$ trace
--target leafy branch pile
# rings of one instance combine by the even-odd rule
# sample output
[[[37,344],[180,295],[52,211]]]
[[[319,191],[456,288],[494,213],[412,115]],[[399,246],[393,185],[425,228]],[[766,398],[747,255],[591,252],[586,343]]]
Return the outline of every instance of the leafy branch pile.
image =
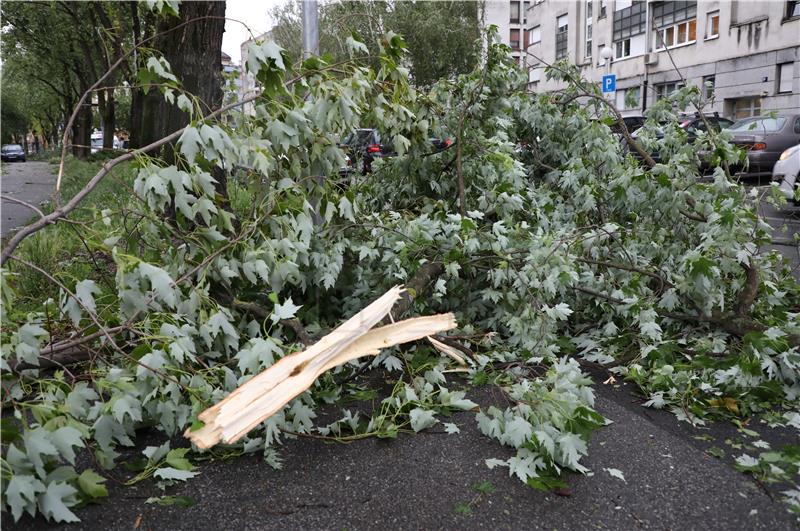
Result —
[[[455,312],[461,329],[445,341],[465,358],[465,367],[425,345],[385,351],[368,367],[353,362],[327,375],[237,445],[221,449],[214,455],[262,452],[272,465],[281,466],[276,447],[286,434],[308,433],[346,440],[423,430],[439,422],[435,415],[477,408],[447,375],[459,368],[471,384],[498,386],[505,400],[476,414],[480,431],[517,451],[509,460],[488,460],[533,486],[553,486],[563,470],[587,471],[581,463],[591,431],[605,424],[594,408],[591,381],[580,365],[613,370],[639,384],[652,407],[668,408],[688,421],[798,409],[800,289],[774,254],[759,251],[770,239],[768,226],[755,215],[754,199],[723,170],[741,156],[719,135],[702,135],[691,148],[676,125],[665,126],[663,141],[645,133],[643,150],[660,149],[663,163],[651,166],[623,153],[608,127],[616,111],[566,65],[549,71],[571,82],[562,94],[530,95],[505,46],[490,45],[479,69],[421,93],[409,85],[402,38],[390,34],[381,40],[380,70],[363,67],[363,44],[349,38],[352,60],[331,64],[314,57],[292,68],[288,55],[271,41],[252,46],[245,64],[263,86],[253,116],[231,113],[226,122],[195,116],[176,144],[174,165],[135,151],[135,177],[120,209],[97,209],[75,228],[99,262],[85,279],[38,270],[60,286],[60,296],[31,307],[16,305],[17,282],[36,267],[29,255],[46,228],[6,251],[3,271],[3,426],[3,507],[17,519],[25,512],[60,521],[77,521],[71,509],[105,495],[104,476],[114,477],[122,450],[135,444],[137,429],[151,426],[170,438],[197,424],[196,415],[276,360],[328,331],[395,283],[406,283],[414,296],[397,313]],[[398,156],[375,161],[370,176],[340,175],[345,161],[337,142],[355,127],[376,126],[390,140]],[[345,409],[339,421],[315,427],[318,406],[375,393],[356,384],[369,368],[385,371],[393,389],[369,418]],[[191,453],[167,446],[147,448],[141,473],[127,482],[153,477],[162,485],[192,477]],[[677,119],[673,110],[699,98],[696,88],[687,88],[650,109],[648,128]],[[153,60],[150,75],[160,78],[167,99],[180,87],[163,61]],[[698,183],[697,147],[717,159],[712,183]],[[452,146],[436,152],[431,138],[455,138]],[[90,465],[74,466],[79,451],[91,455]],[[187,97],[176,103],[195,114]],[[219,188],[220,171],[228,188]]]

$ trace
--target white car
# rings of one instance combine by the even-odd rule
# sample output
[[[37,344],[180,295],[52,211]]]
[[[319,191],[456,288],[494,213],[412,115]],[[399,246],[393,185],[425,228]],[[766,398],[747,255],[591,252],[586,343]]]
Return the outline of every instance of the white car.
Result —
[[[772,181],[780,183],[779,187],[783,194],[790,200],[794,200],[796,204],[800,204],[800,199],[796,199],[796,194],[800,194],[800,161],[800,144],[799,144],[783,151],[773,169]]]

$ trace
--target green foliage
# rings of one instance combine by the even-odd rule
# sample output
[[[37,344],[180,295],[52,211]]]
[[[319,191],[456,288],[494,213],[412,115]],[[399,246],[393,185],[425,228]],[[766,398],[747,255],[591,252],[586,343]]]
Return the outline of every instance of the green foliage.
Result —
[[[415,85],[429,87],[442,78],[452,78],[459,74],[468,73],[477,63],[480,52],[479,3],[471,1],[393,2],[369,0],[357,2],[338,2],[321,4],[319,16],[320,54],[334,62],[345,60],[354,53],[370,55],[369,64],[376,69],[380,67],[379,48],[383,33],[393,32],[403,35],[410,52],[403,58]],[[273,9],[271,15],[276,22],[269,34],[297,60],[301,55],[301,21],[299,4],[290,2]]]
[[[531,96],[505,45],[490,46],[480,68],[421,93],[409,84],[404,39],[391,33],[381,39],[378,69],[367,68],[353,39],[354,58],[337,66],[320,57],[293,68],[278,45],[258,42],[245,62],[268,90],[254,103],[254,115],[237,114],[228,122],[193,122],[177,143],[175,165],[141,156],[73,215],[78,224],[57,224],[39,235],[76,233],[76,240],[63,239],[70,256],[59,256],[52,243],[37,256],[30,238],[17,252],[30,260],[49,260],[49,272],[66,287],[38,300],[17,262],[4,270],[2,352],[4,373],[3,382],[15,414],[11,424],[4,422],[3,503],[17,520],[24,512],[74,522],[73,508],[104,494],[96,476],[79,476],[72,465],[78,451],[91,452],[99,468],[114,469],[123,448],[135,446],[137,429],[154,427],[166,441],[197,423],[197,414],[301,345],[293,323],[318,338],[389,287],[428,270],[439,270],[414,295],[413,314],[455,311],[464,343],[473,354],[462,370],[475,385],[494,385],[503,392],[502,401],[480,408],[448,376],[458,363],[421,343],[388,350],[367,363],[384,377],[389,393],[365,389],[356,361],[332,370],[238,444],[214,450],[220,458],[260,451],[272,466],[282,466],[276,450],[285,434],[303,432],[344,442],[369,437],[393,438],[442,424],[448,434],[459,430],[443,418],[457,411],[474,411],[481,432],[516,451],[510,459],[487,459],[534,488],[562,487],[564,471],[583,472],[589,434],[606,422],[593,408],[594,394],[579,362],[605,363],[640,386],[652,407],[667,407],[689,422],[798,407],[798,287],[774,254],[758,251],[770,234],[755,212],[754,199],[717,167],[712,183],[697,183],[697,161],[678,128],[667,124],[663,140],[647,140],[647,128],[676,119],[671,104],[695,97],[690,88],[650,109],[644,137],[664,161],[650,170],[623,153],[604,122],[608,110],[597,98],[584,105],[569,97],[587,91],[574,70],[550,71],[573,80],[564,96]],[[147,480],[164,487],[197,475],[190,448],[171,449],[167,441],[128,463],[128,483]],[[375,161],[370,176],[339,175],[345,159],[338,145],[343,136],[366,123],[378,127],[402,155]],[[39,353],[59,354],[85,336],[96,362],[53,373],[37,368]],[[758,296],[737,320],[744,334],[724,327],[723,319],[740,301],[749,268],[758,268]],[[319,404],[371,400],[371,414],[346,410],[333,423],[315,425]],[[739,156],[720,136],[697,139],[726,160]],[[234,191],[228,199],[217,194],[212,167],[225,173]],[[428,139],[455,136],[456,146],[433,153]],[[163,79],[167,67],[156,59],[153,70]],[[92,251],[81,260],[72,255],[82,246]],[[113,346],[94,321],[101,322],[120,350]],[[605,470],[624,482],[621,470]]]

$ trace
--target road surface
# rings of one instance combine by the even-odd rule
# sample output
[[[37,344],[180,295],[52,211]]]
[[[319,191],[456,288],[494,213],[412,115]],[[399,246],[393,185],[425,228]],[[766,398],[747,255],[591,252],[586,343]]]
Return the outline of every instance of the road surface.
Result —
[[[39,207],[42,202],[50,199],[54,190],[56,177],[53,171],[54,166],[46,162],[29,161],[24,163],[3,163],[0,172],[0,190],[3,195],[18,199]],[[1,229],[0,237],[4,239],[15,229],[27,224],[37,214],[26,207],[3,199],[0,207]]]

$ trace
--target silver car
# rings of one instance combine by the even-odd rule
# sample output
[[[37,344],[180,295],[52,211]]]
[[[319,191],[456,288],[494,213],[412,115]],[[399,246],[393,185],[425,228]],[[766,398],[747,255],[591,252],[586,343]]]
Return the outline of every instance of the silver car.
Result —
[[[747,118],[738,121],[726,129],[732,136],[732,143],[747,150],[748,168],[734,168],[744,177],[767,178],[771,176],[774,166],[783,152],[787,149],[800,143],[800,114],[791,114],[772,117],[762,116]]]
[[[789,200],[793,200],[796,204],[800,204],[800,143],[783,151],[773,169],[772,181],[779,183],[780,190]]]

